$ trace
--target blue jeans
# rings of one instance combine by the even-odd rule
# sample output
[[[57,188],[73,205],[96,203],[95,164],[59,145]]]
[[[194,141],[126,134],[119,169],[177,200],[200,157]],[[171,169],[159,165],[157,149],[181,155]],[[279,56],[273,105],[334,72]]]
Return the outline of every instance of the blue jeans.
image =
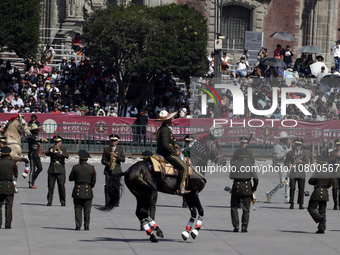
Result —
[[[338,57],[334,57],[335,65],[335,70],[339,72],[340,62],[340,58]]]

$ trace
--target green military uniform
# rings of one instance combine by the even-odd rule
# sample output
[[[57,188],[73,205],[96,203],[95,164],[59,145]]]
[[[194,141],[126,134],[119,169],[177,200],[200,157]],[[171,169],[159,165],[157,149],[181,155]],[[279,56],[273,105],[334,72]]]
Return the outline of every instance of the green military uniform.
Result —
[[[229,178],[233,180],[233,184],[231,194],[231,218],[232,224],[234,228],[234,232],[238,232],[239,226],[239,218],[237,210],[241,202],[243,211],[242,218],[242,232],[247,232],[247,229],[249,221],[250,207],[252,194],[256,191],[258,184],[258,178],[257,173],[252,171],[251,168],[255,162],[254,156],[251,150],[244,148],[240,148],[235,151],[232,158],[230,163],[233,170],[230,173]],[[253,179],[253,184],[251,183],[251,179]],[[243,170],[248,169],[248,172]],[[242,168],[247,167],[249,168]]]
[[[331,152],[330,155],[329,163],[333,165],[333,168],[335,173],[332,184],[333,187],[332,190],[334,205],[333,209],[336,210],[339,208],[340,208],[340,194],[339,189],[340,185],[340,155],[338,157],[338,151],[339,153],[340,149],[338,146],[340,145],[340,140],[336,138],[335,143],[336,149]],[[339,164],[339,165],[335,165],[338,164]]]
[[[89,231],[90,217],[91,208],[92,204],[93,194],[92,188],[95,186],[96,180],[96,174],[94,166],[88,164],[87,160],[90,156],[86,151],[80,150],[79,152],[80,162],[72,168],[71,172],[69,176],[69,181],[74,181],[75,183],[72,194],[74,205],[75,216],[76,230],[80,230],[82,223],[82,209],[84,212],[84,229]]]
[[[13,182],[13,177],[17,178],[18,174],[17,171],[17,167],[14,161],[10,159],[9,155],[12,150],[8,147],[2,147],[2,154],[0,160],[0,228],[2,224],[2,205],[5,201],[5,228],[10,230],[12,219],[12,210],[15,188]]]
[[[105,148],[102,155],[101,163],[105,166],[104,170],[105,180],[105,185],[104,189],[105,195],[105,204],[109,203],[110,200],[109,195],[107,190],[109,178],[114,174],[122,173],[121,164],[125,162],[125,156],[124,151],[122,147],[118,145],[114,146],[114,148],[111,144],[111,146]],[[115,159],[115,166],[113,170],[110,169],[111,157],[112,153],[116,153],[118,157],[112,157],[113,158]],[[118,141],[119,137],[116,135],[110,135],[110,140],[113,141],[115,140]]]
[[[290,199],[289,203],[291,204],[290,209],[294,209],[294,199],[296,182],[298,182],[298,186],[299,190],[297,204],[298,202],[300,210],[305,208],[303,206],[304,202],[304,198],[305,180],[306,174],[304,169],[304,165],[309,163],[308,160],[308,154],[300,149],[298,151],[296,148],[297,146],[301,146],[303,142],[302,139],[295,139],[293,150],[288,152],[285,160],[284,165],[288,167],[292,166],[290,170],[289,178],[290,192]],[[299,158],[302,162],[298,163],[296,162]]]
[[[46,152],[46,156],[50,156],[51,160],[48,170],[48,195],[47,193],[48,206],[51,206],[53,200],[53,196],[56,180],[58,185],[59,199],[62,206],[65,206],[66,202],[65,184],[66,176],[65,163],[65,159],[69,158],[69,153],[68,155],[67,149],[62,146],[60,146],[57,150],[56,147],[50,147],[48,151]],[[54,142],[60,142],[62,138],[60,137],[54,137]]]
[[[187,171],[187,167],[185,164],[176,153],[177,153],[176,146],[176,141],[174,137],[173,136],[172,131],[170,127],[164,123],[162,125],[157,132],[157,153],[161,155],[171,164],[179,171],[177,183],[177,190],[181,190],[182,193],[184,193],[184,184],[185,178]]]
[[[327,202],[329,199],[328,188],[330,188],[332,184],[332,176],[331,172],[327,171],[328,172],[319,171],[321,172],[314,172],[312,176],[308,181],[310,185],[314,185],[314,190],[311,196],[308,207],[308,211],[315,222],[319,224],[317,233],[324,233],[326,226],[325,221],[326,223],[326,212]],[[326,158],[322,156],[317,156],[318,164],[320,164],[323,171],[324,165],[328,167]]]

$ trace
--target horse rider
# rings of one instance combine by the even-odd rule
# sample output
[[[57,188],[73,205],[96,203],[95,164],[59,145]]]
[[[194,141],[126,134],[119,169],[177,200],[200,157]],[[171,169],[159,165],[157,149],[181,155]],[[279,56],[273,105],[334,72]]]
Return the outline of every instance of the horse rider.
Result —
[[[333,185],[332,183],[333,188],[332,190],[334,205],[333,209],[336,210],[338,210],[338,204],[340,207],[340,194],[339,190],[340,182],[340,167],[339,169],[340,164],[340,139],[336,139],[334,143],[335,145],[335,150],[333,150],[330,154],[330,164],[332,164],[335,172],[335,174],[333,177]],[[335,164],[339,164],[339,165],[335,165]]]
[[[191,192],[185,189],[184,183],[187,171],[187,167],[185,163],[180,159],[180,151],[177,151],[176,148],[175,138],[173,137],[172,130],[173,125],[172,120],[177,114],[177,112],[169,113],[165,110],[162,110],[159,114],[160,118],[155,121],[162,122],[162,126],[158,129],[157,134],[157,153],[165,158],[174,168],[178,170],[177,189],[175,194],[182,195]]]
[[[6,146],[1,148],[0,167],[0,188],[0,203],[0,229],[2,224],[2,205],[5,201],[5,229],[11,229],[12,215],[12,210],[15,188],[13,181],[13,177],[17,178],[18,175],[16,163],[10,158],[11,149]]]
[[[299,190],[297,203],[299,204],[299,209],[304,209],[303,202],[304,204],[304,196],[305,180],[306,174],[304,170],[305,165],[308,164],[308,157],[307,153],[302,150],[303,139],[297,137],[294,141],[293,149],[287,153],[284,163],[285,166],[289,167],[289,171],[290,171],[289,175],[290,197],[289,201],[290,205],[289,209],[294,209],[294,199],[296,182],[298,182],[298,186]]]
[[[114,174],[122,173],[121,164],[125,162],[125,156],[123,148],[119,145],[118,146],[119,140],[119,136],[115,134],[111,134],[109,137],[110,141],[110,146],[106,147],[103,152],[101,162],[105,167],[104,169],[105,181],[104,189],[105,197],[105,204],[108,204],[110,202],[110,198],[107,190],[109,178]],[[115,207],[119,207],[119,203]]]
[[[233,180],[233,186],[232,186],[230,206],[231,210],[231,219],[233,227],[234,227],[233,232],[239,232],[239,223],[238,208],[241,202],[243,212],[242,215],[242,223],[241,232],[248,232],[248,228],[249,220],[251,199],[253,194],[256,190],[258,185],[258,177],[256,172],[253,172],[252,167],[255,162],[254,157],[252,151],[246,148],[249,140],[245,137],[240,137],[241,144],[241,148],[237,149],[234,153],[231,162],[231,166],[234,170],[230,172],[229,178]],[[253,179],[253,183],[252,185],[251,179]]]
[[[84,230],[89,230],[90,218],[91,207],[92,205],[93,193],[92,189],[95,185],[96,181],[96,172],[94,166],[87,163],[89,157],[91,157],[88,152],[84,150],[80,150],[78,153],[79,157],[79,163],[73,167],[69,176],[69,181],[74,181],[75,183],[72,194],[74,204],[75,220],[76,227],[75,230],[80,230],[82,223],[82,211],[84,211]]]
[[[326,227],[326,214],[327,202],[329,199],[328,190],[332,184],[332,173],[330,173],[334,171],[329,171],[328,164],[328,158],[319,154],[316,158],[317,160],[317,166],[319,165],[318,169],[322,169],[323,171],[314,171],[312,176],[308,182],[310,185],[314,185],[314,190],[310,198],[308,206],[308,211],[315,222],[320,224],[318,226],[317,234],[324,234]],[[324,171],[326,167],[327,171]]]
[[[65,159],[70,158],[66,148],[62,146],[62,140],[63,140],[61,136],[55,135],[53,138],[55,144],[52,148],[51,146],[46,153],[46,156],[49,156],[51,161],[48,170],[48,190],[47,199],[48,201],[47,206],[51,206],[52,204],[54,190],[55,186],[55,182],[57,181],[58,185],[59,199],[62,206],[66,206],[65,189],[65,180],[66,176],[65,163]]]
[[[286,167],[284,165],[284,161],[286,157],[287,152],[290,151],[290,146],[288,146],[288,138],[290,138],[285,131],[282,131],[279,136],[280,137],[275,137],[273,138],[280,139],[279,143],[275,145],[274,150],[274,167],[279,169],[279,182],[271,191],[266,193],[267,199],[270,203],[272,197],[275,195],[278,190],[279,189],[283,187],[285,188],[285,203],[289,203],[289,184],[288,171],[284,171]]]
[[[44,138],[39,138],[39,131],[41,130],[42,126],[40,126],[34,123],[32,123],[29,127],[30,131],[32,135],[28,138],[28,148],[29,150],[28,155],[30,163],[29,182],[29,188],[34,189],[36,189],[35,181],[40,173],[43,169],[40,158],[39,151],[40,143],[44,142],[48,142],[48,140]]]

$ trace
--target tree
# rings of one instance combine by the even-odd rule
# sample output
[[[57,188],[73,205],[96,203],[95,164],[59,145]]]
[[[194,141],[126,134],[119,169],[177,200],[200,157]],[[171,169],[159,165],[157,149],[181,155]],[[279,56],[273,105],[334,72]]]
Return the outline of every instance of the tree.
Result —
[[[154,77],[161,75],[166,71],[170,71],[177,76],[181,78],[187,79],[191,76],[204,74],[208,68],[206,57],[207,37],[207,26],[206,21],[202,14],[194,9],[184,5],[171,4],[156,7],[134,6],[110,6],[106,9],[96,11],[89,15],[83,26],[84,39],[87,49],[87,54],[96,62],[100,61],[106,65],[114,65],[118,72],[117,79],[120,90],[120,99],[124,100],[128,90],[131,77],[138,75],[141,79],[147,83]]]
[[[9,0],[2,0],[0,3],[0,45],[3,46],[5,45],[16,52],[17,55],[25,58],[33,55],[37,53],[39,41],[40,41],[40,31],[39,26],[41,22],[41,0],[15,0],[17,1]]]

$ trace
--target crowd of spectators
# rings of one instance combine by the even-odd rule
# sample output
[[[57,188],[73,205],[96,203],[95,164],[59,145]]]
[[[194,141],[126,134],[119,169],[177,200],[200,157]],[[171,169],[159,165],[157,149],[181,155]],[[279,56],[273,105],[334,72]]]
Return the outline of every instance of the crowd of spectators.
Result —
[[[251,71],[248,63],[249,55],[247,49],[241,54],[239,60],[234,68],[231,68],[230,59],[227,55],[226,51],[222,52],[221,65],[222,74],[230,75],[231,79],[231,85],[236,86],[242,90],[244,94],[244,100],[245,114],[241,116],[239,115],[233,115],[233,96],[229,90],[225,90],[219,91],[222,99],[222,105],[221,109],[216,109],[212,100],[208,100],[207,107],[207,117],[238,118],[259,118],[282,119],[289,119],[313,121],[338,120],[340,113],[340,93],[339,86],[340,80],[335,79],[339,76],[339,65],[332,66],[329,73],[325,64],[323,56],[317,55],[314,60],[312,54],[307,55],[303,54],[294,61],[292,58],[294,55],[288,44],[284,49],[278,44],[271,57],[266,48],[261,48],[258,54],[258,62]],[[286,110],[287,114],[284,116],[281,115],[281,96],[279,90],[278,105],[273,114],[265,116],[257,116],[250,112],[247,103],[247,87],[251,87],[253,92],[252,97],[253,106],[257,109],[262,110],[271,109],[272,103],[272,88],[295,87],[304,88],[310,91],[311,95],[311,100],[304,105],[312,115],[307,117],[304,113],[294,105],[288,105]],[[267,66],[262,64],[265,59],[270,57],[277,58],[284,62],[284,66],[280,67]],[[193,117],[200,117],[200,113],[201,105],[194,105]],[[320,62],[320,69],[316,73],[312,73],[310,65]],[[288,98],[304,98],[306,95],[295,93],[290,93]],[[213,68],[210,68],[205,82],[209,83],[209,78],[213,78]],[[340,44],[338,40],[332,50],[335,56],[337,48]],[[214,58],[211,54],[208,58],[211,67]],[[332,79],[321,79],[327,75],[332,75]]]
[[[63,114],[65,113],[92,116],[109,116],[135,117],[139,115],[141,111],[149,118],[157,118],[160,111],[164,109],[169,111],[180,110],[180,116],[185,118],[189,111],[187,94],[177,87],[175,82],[171,75],[167,73],[162,76],[155,79],[147,99],[135,106],[134,101],[129,100],[119,109],[117,104],[118,98],[118,86],[115,76],[115,72],[114,68],[107,68],[97,65],[93,65],[84,55],[79,62],[72,56],[69,60],[65,57],[62,58],[62,62],[57,66],[52,68],[48,61],[28,60],[25,63],[25,68],[24,73],[20,73],[20,71],[12,66],[10,61],[2,62],[0,74],[0,112],[9,113],[46,113]]]
[[[278,58],[285,63],[285,67],[276,67],[266,66],[261,63],[270,56],[264,47],[258,53],[258,63],[251,71],[249,67],[249,56],[247,48],[242,53],[235,68],[231,68],[230,61],[226,51],[222,53],[221,64],[222,74],[229,74],[231,84],[241,89],[245,96],[245,112],[243,116],[233,116],[233,96],[229,90],[221,91],[222,108],[215,108],[213,100],[208,100],[208,110],[206,115],[202,115],[199,100],[190,106],[190,88],[187,84],[181,87],[177,84],[170,73],[165,73],[161,76],[154,79],[148,96],[137,106],[133,100],[128,100],[118,108],[117,102],[118,88],[114,68],[103,67],[92,63],[83,55],[79,62],[73,56],[68,59],[64,56],[58,67],[51,67],[47,60],[26,60],[24,73],[13,67],[10,61],[1,63],[0,80],[0,112],[23,113],[39,113],[74,114],[92,116],[107,116],[136,117],[142,115],[152,119],[157,119],[160,111],[165,110],[169,112],[178,111],[177,118],[202,118],[206,117],[225,118],[252,118],[264,116],[256,116],[249,111],[247,104],[247,88],[251,87],[253,91],[253,106],[260,110],[270,109],[272,104],[272,87],[295,87],[307,88],[311,93],[312,99],[304,105],[311,112],[313,116],[305,116],[295,105],[288,105],[286,117],[281,115],[280,102],[280,96],[278,106],[274,113],[264,117],[268,118],[318,121],[339,119],[340,101],[340,95],[338,87],[323,83],[322,78],[329,73],[322,66],[318,75],[313,75],[310,69],[311,64],[317,62],[323,62],[323,56],[317,56],[315,61],[311,55],[306,56],[303,54],[294,61],[291,59],[294,55],[289,46],[284,49],[278,44],[272,57]],[[213,83],[214,54],[208,57],[209,62],[209,70],[204,82]],[[299,98],[305,95],[290,93],[289,98]],[[336,67],[331,68],[330,74],[339,75]],[[241,69],[237,69],[238,65]]]

